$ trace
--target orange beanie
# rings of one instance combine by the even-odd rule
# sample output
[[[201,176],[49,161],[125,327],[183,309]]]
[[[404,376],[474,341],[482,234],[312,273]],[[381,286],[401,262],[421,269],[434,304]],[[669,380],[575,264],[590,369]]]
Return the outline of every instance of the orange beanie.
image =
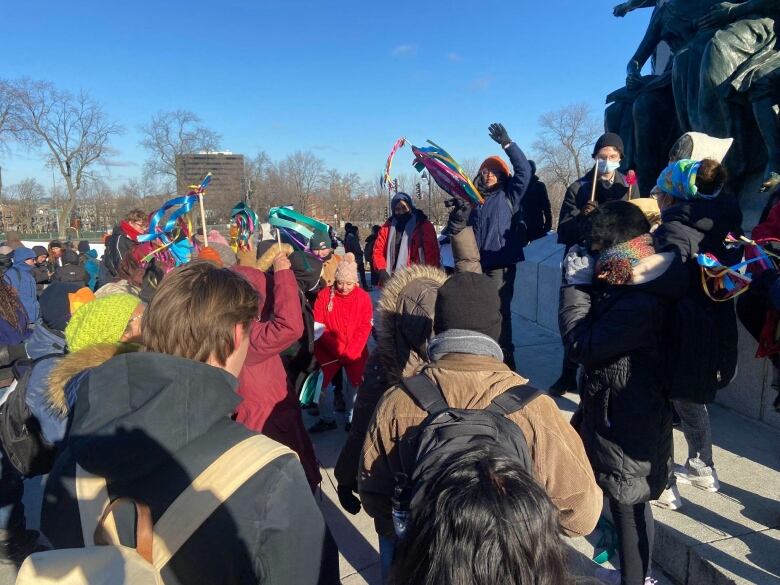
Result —
[[[507,165],[501,157],[497,156],[490,156],[483,161],[479,169],[480,173],[483,169],[487,169],[491,171],[498,177],[508,177],[510,173]]]
[[[210,247],[202,247],[198,253],[198,259],[208,261],[213,263],[220,267],[224,266],[222,259],[217,251]]]

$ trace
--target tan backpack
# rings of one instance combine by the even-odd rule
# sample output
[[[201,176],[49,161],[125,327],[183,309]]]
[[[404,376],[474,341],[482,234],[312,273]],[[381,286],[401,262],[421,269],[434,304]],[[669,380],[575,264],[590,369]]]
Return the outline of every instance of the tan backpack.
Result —
[[[77,466],[76,490],[85,548],[55,550],[32,554],[21,565],[16,581],[17,585],[46,585],[56,583],[62,585],[162,585],[161,570],[204,521],[241,486],[267,464],[285,454],[295,454],[290,449],[262,435],[255,435],[237,444],[222,455],[198,476],[176,499],[153,526],[149,509],[146,505],[123,498],[109,502],[105,479],[91,475]],[[136,549],[120,545],[113,512],[123,502],[130,502],[136,506]]]

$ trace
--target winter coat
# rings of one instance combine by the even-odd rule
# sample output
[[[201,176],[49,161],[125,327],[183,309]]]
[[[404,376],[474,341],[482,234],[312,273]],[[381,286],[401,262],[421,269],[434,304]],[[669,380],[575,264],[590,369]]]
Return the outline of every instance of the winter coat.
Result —
[[[106,240],[103,261],[105,267],[113,278],[118,275],[118,268],[124,257],[136,247],[138,243],[124,232],[120,224],[114,227],[111,235]]]
[[[580,210],[590,201],[593,177],[593,168],[588,174],[571,184],[566,191],[559,215],[559,221],[557,230],[558,238],[558,243],[563,244],[568,248],[581,242],[585,236],[582,223],[583,217],[580,216]],[[624,177],[620,172],[616,170],[614,180],[611,185],[606,185],[602,180],[597,180],[595,199],[598,204],[603,204],[610,201],[628,199],[629,189]]]
[[[266,274],[254,268],[242,266],[236,266],[231,269],[246,278],[259,294],[258,320],[252,322],[250,330],[250,344],[246,360],[240,374],[238,392],[243,399],[236,411],[236,420],[251,430],[260,432],[289,447],[298,454],[312,488],[319,484],[321,477],[311,441],[304,426],[297,397],[294,393],[287,377],[280,354],[303,335],[303,321],[297,286],[292,270],[285,270],[272,274]]]
[[[339,485],[357,489],[357,480],[361,454],[366,435],[376,407],[385,391],[402,378],[416,374],[427,361],[427,344],[433,333],[432,328],[437,290],[447,279],[445,272],[438,268],[421,265],[416,265],[393,276],[384,287],[377,309],[376,332],[377,345],[369,356],[364,373],[364,379],[356,396],[350,433],[336,463],[334,474]],[[481,272],[478,251],[472,229],[467,227],[451,238],[457,272]]]
[[[536,175],[532,175],[523,202],[524,216],[527,228],[527,237],[529,242],[545,236],[552,229],[552,218],[551,207],[546,186]]]
[[[92,249],[80,256],[80,263],[86,271],[88,282],[87,280],[87,285],[91,290],[95,291],[97,286],[100,269],[100,264],[97,258],[97,251]]]
[[[36,283],[32,271],[33,267],[23,262],[15,262],[13,266],[6,271],[4,275],[5,281],[17,291],[21,303],[26,311],[29,323],[36,323],[39,317],[39,305],[37,297]]]
[[[375,243],[377,236],[372,233],[367,237],[365,241],[364,252],[364,256],[365,260],[371,264],[372,271],[376,269],[373,263],[373,252]]]
[[[414,209],[416,223],[408,244],[408,259],[407,266],[418,264],[425,264],[431,266],[440,266],[440,258],[438,242],[434,226],[422,211]],[[391,229],[396,230],[395,218],[389,218],[381,227],[373,246],[372,255],[372,268],[377,271],[384,270],[391,272],[392,268],[387,266],[387,248]],[[397,232],[396,238],[403,237],[403,232]],[[404,268],[399,266],[395,269]]]
[[[189,484],[223,453],[254,433],[229,419],[240,401],[235,378],[221,369],[182,358],[150,352],[138,352],[118,356],[91,370],[80,380],[69,433],[47,482],[42,515],[42,529],[55,548],[68,548],[84,546],[74,480],[77,464],[88,472],[107,478],[109,497],[128,497],[148,504],[155,522]],[[328,532],[296,456],[288,453],[266,466],[228,498],[191,536],[161,572],[166,584],[181,584],[332,583],[338,580],[334,549],[327,549]],[[133,516],[116,514],[117,529],[125,544],[131,544]]]
[[[719,335],[719,367],[722,380],[729,383],[736,373],[738,358],[738,330],[734,299],[724,302],[711,302],[704,294],[701,282],[700,270],[694,256],[699,253],[712,253],[726,266],[741,262],[743,251],[741,247],[726,248],[724,241],[728,234],[742,235],[742,212],[735,197],[725,194],[713,200],[682,201],[662,211],[662,223],[653,234],[655,248],[661,251],[671,251],[679,253],[688,270],[691,284],[688,294],[700,302],[709,304]]]
[[[540,395],[508,418],[518,425],[526,438],[533,461],[533,474],[559,510],[561,527],[569,535],[588,535],[596,525],[602,509],[602,494],[596,484],[580,438],[549,396]],[[408,431],[421,423],[428,415],[401,386],[395,385],[387,391],[378,406],[364,445],[359,480],[360,497],[367,513],[374,518],[380,535],[392,537],[391,500],[394,490],[394,474],[403,471],[399,454],[398,443]],[[451,352],[428,366],[425,371],[440,388],[448,404],[456,408],[485,409],[492,399],[512,387],[528,382],[494,357]]]
[[[350,252],[354,254],[357,263],[359,264],[363,263],[363,251],[360,245],[359,238],[353,233],[351,233],[346,235],[344,242],[345,254]]]
[[[47,284],[51,283],[51,276],[48,269],[48,264],[44,263],[43,265],[35,265],[32,270],[33,275],[35,279],[36,285],[36,290],[39,296],[45,289]]]
[[[523,200],[532,175],[530,165],[524,154],[517,144],[513,142],[504,149],[512,165],[514,174],[506,179],[494,190],[484,193],[485,199],[484,203],[473,211],[469,222],[474,228],[483,270],[510,266],[524,259],[523,250],[525,234],[518,223],[522,218]]]
[[[315,344],[315,355],[323,373],[323,388],[327,387],[340,368],[344,368],[350,383],[356,388],[360,385],[368,357],[367,342],[372,329],[373,313],[371,299],[368,293],[357,286],[348,295],[334,294],[332,301],[332,310],[327,310],[331,297],[332,286],[320,290],[314,305],[314,321],[325,325],[325,330]]]
[[[609,498],[619,503],[630,505],[657,499],[666,486],[672,460],[672,434],[670,406],[664,391],[663,328],[674,302],[682,297],[688,286],[686,270],[675,253],[663,253],[644,258],[634,269],[632,284],[617,286],[565,286],[561,289],[559,323],[567,357],[585,368],[581,396],[582,419],[579,430],[599,484]]]
[[[325,283],[325,286],[332,286],[335,282],[335,273],[339,263],[343,257],[332,252],[331,254],[322,264],[322,278]]]

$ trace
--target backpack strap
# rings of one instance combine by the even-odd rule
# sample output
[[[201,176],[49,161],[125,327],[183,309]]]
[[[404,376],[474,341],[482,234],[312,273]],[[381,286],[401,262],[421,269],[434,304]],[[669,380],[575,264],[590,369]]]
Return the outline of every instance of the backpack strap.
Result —
[[[530,385],[526,384],[512,387],[494,398],[486,410],[506,416],[518,411],[542,393],[536,388]]]
[[[176,499],[163,514],[154,526],[153,563],[157,571],[161,570],[179,549],[210,515],[238,489],[265,466],[283,455],[295,454],[291,449],[263,435],[255,435],[240,442],[223,454],[199,475],[192,482]]]
[[[438,413],[449,407],[439,387],[428,377],[424,374],[425,370],[416,375],[401,380],[403,386],[421,408],[430,414]]]

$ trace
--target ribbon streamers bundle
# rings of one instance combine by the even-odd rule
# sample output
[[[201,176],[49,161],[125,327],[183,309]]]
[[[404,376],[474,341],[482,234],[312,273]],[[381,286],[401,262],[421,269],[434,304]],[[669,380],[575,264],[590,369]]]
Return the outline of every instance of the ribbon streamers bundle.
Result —
[[[242,201],[234,206],[231,212],[231,217],[237,229],[236,238],[238,251],[247,251],[251,249],[251,238],[255,231],[258,220],[256,213]]]
[[[484,199],[471,180],[457,162],[443,149],[428,139],[429,147],[418,148],[412,145],[412,150],[415,156],[414,165],[418,173],[427,168],[430,175],[441,188],[450,195],[459,197],[474,205],[482,205]]]
[[[151,258],[162,254],[170,256],[176,267],[190,261],[193,247],[189,239],[192,233],[192,228],[190,212],[210,182],[212,176],[209,172],[199,185],[192,185],[187,195],[173,198],[165,202],[158,211],[154,213],[150,221],[147,233],[137,237],[138,243],[149,242],[157,239],[163,244],[142,258],[142,262],[148,262]],[[170,209],[174,209],[163,224],[162,222],[166,215]],[[167,261],[169,258],[160,258]]]
[[[697,262],[701,270],[702,283],[705,294],[713,301],[722,302],[729,300],[747,291],[751,281],[750,276],[738,272],[741,268],[757,260],[758,258],[742,262],[736,265],[729,267],[722,265],[718,259],[710,253],[696,255]]]
[[[270,224],[279,230],[285,235],[288,240],[296,249],[303,250],[308,249],[308,243],[315,231],[320,231],[328,233],[329,227],[325,224],[319,221],[304,215],[292,209],[284,207],[274,207],[269,210],[269,215],[268,220]]]
[[[403,136],[397,140],[392,148],[390,153],[387,159],[385,170],[382,179],[381,183],[382,187],[386,187],[393,184],[393,180],[390,173],[394,157],[397,151],[406,144],[406,140]]]

